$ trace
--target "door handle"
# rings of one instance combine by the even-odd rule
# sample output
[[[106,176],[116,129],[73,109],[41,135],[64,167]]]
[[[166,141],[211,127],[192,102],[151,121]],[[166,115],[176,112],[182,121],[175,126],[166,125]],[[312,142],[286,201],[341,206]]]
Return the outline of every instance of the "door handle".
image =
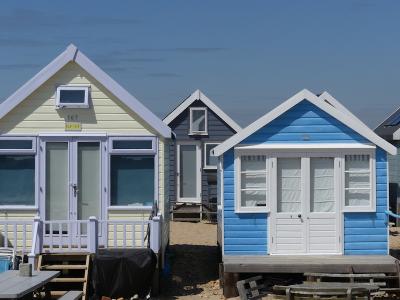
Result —
[[[75,197],[76,197],[79,191],[77,184],[75,183],[76,184],[71,184],[72,188],[73,188],[74,196]]]
[[[297,217],[299,218],[302,218],[302,215],[300,214],[299,213]]]

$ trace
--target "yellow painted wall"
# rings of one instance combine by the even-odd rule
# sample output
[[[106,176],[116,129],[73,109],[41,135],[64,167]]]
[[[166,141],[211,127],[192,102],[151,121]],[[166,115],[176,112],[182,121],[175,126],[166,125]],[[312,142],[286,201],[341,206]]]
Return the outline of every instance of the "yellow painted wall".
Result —
[[[101,132],[136,135],[156,135],[156,133],[142,120],[98,82],[78,65],[74,62],[70,62],[10,112],[0,120],[0,133],[23,133],[64,132],[65,126],[65,121],[70,120],[76,121],[82,123],[82,132]],[[69,85],[67,84],[84,85],[90,85],[91,91],[90,95],[91,99],[90,108],[74,108],[55,109],[55,97],[56,87],[60,85]]]

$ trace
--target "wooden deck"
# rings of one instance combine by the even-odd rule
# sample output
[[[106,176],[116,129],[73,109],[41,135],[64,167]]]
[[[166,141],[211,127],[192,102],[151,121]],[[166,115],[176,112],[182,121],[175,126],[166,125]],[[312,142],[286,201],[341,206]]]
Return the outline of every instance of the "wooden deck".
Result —
[[[223,256],[223,262],[224,272],[229,273],[297,273],[312,272],[335,273],[388,273],[397,272],[395,258],[389,255],[327,255],[323,256],[305,255],[302,256],[298,255],[269,255],[267,256]]]

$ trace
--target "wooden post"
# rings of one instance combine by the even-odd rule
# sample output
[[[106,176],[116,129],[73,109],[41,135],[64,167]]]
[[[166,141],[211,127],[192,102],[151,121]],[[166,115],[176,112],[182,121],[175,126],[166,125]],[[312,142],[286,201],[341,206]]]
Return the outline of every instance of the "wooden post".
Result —
[[[39,216],[35,216],[34,218],[34,222],[32,228],[32,242],[31,251],[28,256],[28,260],[32,265],[35,271],[36,269],[36,265],[35,260],[37,255],[41,253],[43,246],[43,223]]]
[[[156,215],[158,216],[153,217],[153,218],[150,223],[150,247],[153,251],[154,253],[158,254],[161,247],[161,218],[162,218],[160,214]]]
[[[98,222],[95,216],[91,216],[90,218],[89,216],[88,231],[88,251],[93,254],[97,253],[98,247]]]
[[[238,295],[236,284],[239,279],[239,274],[237,273],[232,273],[224,272],[223,287],[223,293],[225,298],[237,297]]]

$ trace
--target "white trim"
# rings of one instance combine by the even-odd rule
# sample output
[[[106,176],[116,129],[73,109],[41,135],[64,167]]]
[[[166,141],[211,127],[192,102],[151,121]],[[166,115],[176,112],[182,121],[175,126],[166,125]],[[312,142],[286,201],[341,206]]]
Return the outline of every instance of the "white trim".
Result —
[[[9,97],[4,102],[0,104],[0,119],[10,112],[15,107],[24,100],[56,73],[68,63],[72,61],[76,63],[92,76],[137,115],[153,129],[165,138],[171,138],[171,129],[160,119],[120,85],[102,70],[87,57],[74,45],[70,44],[63,53],[62,53],[44,68]]]
[[[56,109],[73,108],[88,108],[89,106],[89,89],[90,87],[86,85],[86,86],[65,85],[61,85],[57,87],[56,92],[56,101],[55,103]],[[61,91],[66,91],[64,90],[83,91],[84,91],[84,101],[81,103],[68,103],[64,102],[62,103],[60,102],[61,98]]]
[[[219,146],[214,149],[214,155],[219,156],[242,141],[246,138],[284,113],[297,104],[304,100],[307,100],[335,118],[339,121],[351,128],[362,136],[369,140],[389,153],[393,155],[397,154],[397,149],[392,145],[380,137],[356,118],[352,115],[346,114],[342,111],[327,103],[309,91],[304,89],[293,96],[271,111],[228,139]]]
[[[189,120],[189,135],[208,135],[208,115],[207,108],[205,107],[190,107]],[[205,120],[203,121],[205,122],[204,127],[204,131],[200,130],[196,131],[194,131],[192,127],[193,121],[193,111],[203,111],[204,113]]]
[[[235,131],[238,132],[242,129],[238,124],[225,113],[212,101],[203,93],[198,89],[193,92],[190,96],[177,107],[167,116],[162,120],[167,124],[169,124],[185,110],[195,101],[198,100],[202,101],[205,105],[219,117]]]
[[[109,137],[108,142],[109,140],[109,152],[112,154],[156,154],[157,151],[156,142],[157,141],[155,137],[141,137],[133,136],[129,137],[129,136],[124,137],[118,136],[114,136],[116,137]],[[152,147],[147,149],[114,149],[113,142],[116,141],[151,141],[152,143]]]
[[[267,144],[242,145],[234,147],[235,149],[252,150],[260,150],[264,149],[269,150],[299,150],[303,149],[309,151],[318,151],[326,149],[328,150],[345,149],[354,149],[352,150],[361,149],[376,149],[376,146],[372,144],[354,143],[294,143],[288,144],[272,143]]]
[[[400,128],[396,130],[393,134],[393,140],[400,140]]]
[[[240,151],[235,151],[234,162],[234,193],[235,213],[267,213],[270,211],[271,201],[271,176],[272,164],[271,160],[269,156],[264,154],[258,154],[266,156],[265,166],[266,178],[266,206],[259,206],[245,207],[241,205],[241,191],[243,190],[241,187],[241,156],[249,154],[244,153]]]
[[[127,211],[142,211],[147,212],[152,210],[153,208],[153,206],[107,206],[107,210],[110,211],[122,211],[120,210]]]
[[[177,193],[176,197],[178,203],[202,203],[202,183],[201,160],[201,146],[200,142],[192,141],[185,141],[183,142],[176,142],[176,164],[177,168],[176,177],[176,189]],[[196,197],[189,198],[184,196],[184,198],[180,197],[180,175],[181,177],[180,170],[180,145],[192,145],[196,147],[196,189],[197,189],[196,193]]]
[[[204,158],[203,165],[203,169],[206,170],[214,170],[218,169],[218,165],[215,166],[211,165],[207,165],[207,145],[211,144],[215,145],[218,145],[222,142],[215,142],[209,141],[211,142],[205,142],[204,145],[204,150],[203,148],[204,155],[203,160]],[[210,157],[211,155],[211,150],[210,152]]]
[[[370,204],[367,206],[345,206],[346,201],[345,192],[346,191],[345,187],[345,155],[353,155],[349,153],[343,153],[343,156],[341,158],[341,165],[342,171],[341,169],[342,179],[342,194],[343,192],[342,199],[343,199],[342,204],[342,209],[341,207],[342,212],[376,212],[376,164],[375,151],[366,151],[359,153],[356,155],[369,155],[370,177]]]
[[[36,143],[36,137],[28,136],[17,136],[19,137],[13,136],[6,136],[2,135],[4,136],[0,136],[0,141],[3,140],[20,140],[24,141],[29,140],[32,142],[32,148],[30,149],[17,148],[15,149],[4,149],[0,148],[0,154],[18,154],[16,155],[23,154],[35,154],[37,150]]]

